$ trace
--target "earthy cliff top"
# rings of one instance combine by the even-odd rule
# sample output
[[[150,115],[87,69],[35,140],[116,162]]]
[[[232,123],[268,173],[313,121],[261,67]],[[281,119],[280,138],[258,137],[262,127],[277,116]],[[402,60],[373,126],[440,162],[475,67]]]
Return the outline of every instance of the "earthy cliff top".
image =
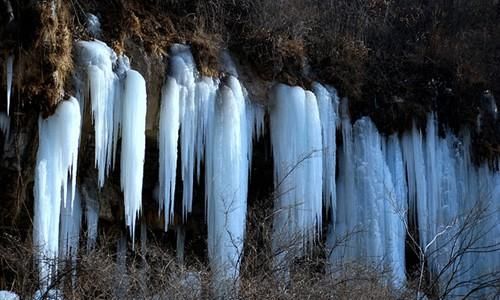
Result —
[[[149,0],[59,1],[20,1],[13,3],[14,21],[4,9],[0,32],[3,41],[0,46],[4,59],[10,52],[16,55],[15,74],[14,108],[23,111],[32,108],[47,115],[51,114],[56,103],[72,90],[72,40],[91,38],[86,30],[87,13],[97,14],[102,25],[101,39],[117,51],[131,57],[132,65],[144,74],[148,82],[148,90],[155,98],[158,93],[150,90],[159,86],[165,77],[162,71],[168,62],[168,49],[172,43],[185,43],[191,45],[199,70],[203,75],[218,76],[221,62],[220,50],[229,50],[253,78],[251,86],[267,85],[275,81],[307,87],[315,80],[335,86],[341,95],[350,98],[353,118],[370,115],[381,131],[387,133],[400,132],[410,127],[415,119],[420,125],[429,111],[437,111],[440,122],[458,132],[462,126],[475,126],[481,95],[488,89],[494,95],[500,95],[500,1],[392,1],[378,0],[356,1],[321,1],[303,0],[281,1],[214,0],[210,1]],[[483,157],[499,155],[498,137],[494,126],[480,137]],[[260,102],[266,93],[256,87],[253,92]],[[52,2],[57,4],[53,14]]]

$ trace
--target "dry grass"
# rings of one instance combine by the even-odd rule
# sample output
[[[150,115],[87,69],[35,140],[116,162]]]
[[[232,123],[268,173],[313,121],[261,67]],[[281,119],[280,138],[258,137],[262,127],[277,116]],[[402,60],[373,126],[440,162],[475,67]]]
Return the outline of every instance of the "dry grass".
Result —
[[[35,32],[35,40],[27,41],[30,43],[23,46],[16,55],[17,61],[15,68],[15,85],[22,95],[29,100],[37,99],[40,110],[46,114],[50,114],[58,102],[63,98],[66,85],[69,84],[69,77],[73,68],[72,50],[73,42],[73,32],[71,15],[66,1],[57,1],[54,15],[49,1],[37,2],[34,7],[29,8],[35,19],[25,21],[33,23]]]
[[[303,260],[292,269],[291,280],[287,283],[277,281],[274,272],[264,268],[251,274],[243,271],[238,287],[230,285],[222,287],[214,285],[213,274],[205,264],[191,259],[187,266],[178,264],[174,255],[159,245],[154,244],[148,245],[146,249],[136,249],[135,253],[129,250],[126,254],[126,264],[119,263],[121,259],[116,250],[117,239],[101,237],[99,247],[89,252],[81,251],[78,255],[76,268],[72,267],[69,261],[58,262],[59,274],[51,288],[61,290],[66,299],[214,299],[218,297],[215,291],[230,291],[224,295],[225,299],[394,299],[405,299],[405,295],[387,286],[383,274],[371,268],[350,264],[336,270],[335,275],[327,274],[319,269],[317,260]],[[22,241],[4,233],[1,238],[0,251],[0,289],[13,290],[23,298],[30,298],[40,287],[34,262],[35,256],[31,243]],[[76,273],[76,279],[71,276]]]

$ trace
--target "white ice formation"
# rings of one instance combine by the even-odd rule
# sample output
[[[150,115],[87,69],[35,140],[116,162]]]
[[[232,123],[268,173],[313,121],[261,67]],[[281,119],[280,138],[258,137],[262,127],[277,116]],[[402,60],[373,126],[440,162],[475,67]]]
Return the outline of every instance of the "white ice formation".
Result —
[[[76,178],[81,116],[78,102],[74,97],[60,102],[54,114],[46,119],[39,118],[39,145],[35,173],[34,198],[34,223],[33,232],[34,244],[38,251],[38,262],[41,283],[50,284],[54,261],[58,257],[59,249],[60,215],[61,207],[73,208],[76,189]]]
[[[13,78],[13,73],[14,57],[13,55],[9,55],[6,61],[7,83],[6,81],[7,97],[7,115],[9,115],[10,109],[10,102],[12,86]]]
[[[130,64],[127,57],[118,55],[103,42],[95,41],[79,41],[76,46],[78,71],[75,77],[75,84],[77,92],[77,96],[83,108],[85,106],[87,94],[90,98],[95,134],[95,163],[98,170],[98,182],[100,187],[104,186],[105,179],[116,161],[116,152],[120,131],[122,139],[121,148],[121,185],[124,192],[125,212],[125,220],[132,237],[134,236],[136,218],[140,212],[142,199],[142,184],[145,144],[146,98],[146,85],[143,77],[136,71],[130,69]]]

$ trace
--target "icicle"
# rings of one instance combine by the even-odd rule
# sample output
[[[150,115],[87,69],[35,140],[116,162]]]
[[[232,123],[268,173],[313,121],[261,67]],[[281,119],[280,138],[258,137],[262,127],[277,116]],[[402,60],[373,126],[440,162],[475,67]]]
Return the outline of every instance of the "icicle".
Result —
[[[401,143],[403,152],[403,159],[405,164],[408,188],[408,210],[410,226],[415,226],[417,223],[416,217],[417,213],[427,201],[427,186],[425,178],[425,165],[422,135],[420,131],[417,129],[414,123],[411,132],[408,132],[403,135]],[[426,228],[426,224],[419,224],[419,227]]]
[[[75,264],[76,262],[76,256],[78,249],[80,232],[81,222],[81,216],[80,195],[78,191],[76,191],[73,203],[73,205],[61,203],[60,235],[59,242],[59,256],[63,258],[71,258]],[[68,190],[68,196],[69,198],[72,192],[70,185],[67,190]]]
[[[51,283],[52,262],[57,257],[59,250],[59,226],[61,202],[73,207],[73,200],[75,196],[78,149],[81,117],[79,105],[75,98],[71,97],[69,101],[60,102],[54,114],[45,120],[39,119],[39,145],[35,173],[34,198],[34,244],[38,252],[38,258],[40,277],[41,282],[47,285]],[[70,202],[66,202],[68,186],[71,187]],[[68,171],[71,179],[71,185],[68,184]]]
[[[10,118],[6,113],[2,112],[0,112],[0,130],[3,134],[4,136],[6,141],[7,141],[9,137],[10,125]]]
[[[7,89],[7,115],[9,115],[10,109],[10,104],[11,92],[13,77],[13,71],[14,57],[13,55],[9,55],[6,61],[7,79],[6,87]]]
[[[183,225],[180,225],[176,227],[176,254],[177,262],[181,265],[185,264],[184,263],[184,259],[185,241],[185,229]]]
[[[165,219],[165,231],[174,215],[174,204],[176,177],[177,161],[177,152],[180,123],[179,98],[179,87],[175,79],[169,77],[166,84],[162,89],[162,99],[160,117],[159,142],[160,146],[159,171],[159,198],[158,196],[160,210],[164,209]]]
[[[182,215],[184,220],[191,211],[194,180],[194,169],[196,161],[196,139],[198,135],[197,131],[199,126],[197,100],[195,93],[198,87],[195,83],[195,65],[189,47],[175,43],[171,48],[170,72],[166,84],[162,90],[162,101],[160,119],[160,187],[159,202],[160,210],[164,208],[165,218],[165,230],[173,217],[174,208],[173,199],[175,195],[175,186],[177,165],[177,149],[179,136],[181,148],[181,171],[183,183],[183,196]],[[181,130],[179,135],[179,125]]]
[[[147,104],[146,101],[146,85],[143,77],[137,71],[129,70],[126,74],[125,88],[123,96],[122,126],[121,169],[121,187],[124,192],[125,212],[126,225],[129,227],[131,236],[135,241],[135,223],[141,209],[143,176],[143,170],[145,150],[145,135],[146,113]]]
[[[275,188],[278,196],[275,206],[275,215],[273,221],[273,251],[279,253],[274,265],[282,267],[287,260],[304,254],[305,246],[312,244],[315,239],[322,222],[321,208],[322,198],[322,164],[321,151],[323,147],[321,139],[321,127],[317,103],[314,94],[299,87],[291,87],[279,84],[273,88],[272,95],[273,107],[270,113],[271,126],[271,141],[273,149],[274,165],[274,178]],[[287,274],[282,274],[286,280]]]
[[[322,132],[323,154],[323,196],[324,204],[326,209],[331,209],[331,215],[334,217],[336,209],[336,185],[335,181],[336,157],[336,129],[338,110],[338,98],[335,90],[331,88],[332,92],[331,92],[318,83],[313,83],[313,90],[317,98],[320,116]]]
[[[327,247],[332,267],[353,260],[359,256],[359,248],[355,246],[359,238],[355,235],[360,229],[360,222],[356,205],[357,201],[357,196],[355,182],[355,175],[354,156],[352,126],[349,111],[349,104],[346,97],[340,103],[340,114],[342,134],[342,147],[338,154],[339,172],[336,184],[337,192],[336,194],[337,204],[336,214],[334,218],[334,225],[329,227],[327,242]]]
[[[387,214],[385,225],[385,229],[389,236],[387,246],[389,255],[387,258],[392,271],[393,284],[397,287],[402,287],[405,281],[405,243],[406,229],[405,224],[407,217],[407,186],[401,147],[397,133],[387,138],[385,150],[385,158],[387,162],[387,166],[391,176],[394,192],[388,194],[388,200],[385,204],[385,214]],[[383,180],[388,180],[386,175]]]
[[[240,84],[236,78],[229,76],[226,84],[221,86],[215,105],[213,117],[209,117],[208,132],[206,149],[205,174],[207,202],[208,250],[211,266],[215,273],[215,287],[219,295],[228,293],[227,288],[234,284],[234,280],[238,278],[244,239],[247,203],[248,177],[248,144],[245,101]]]
[[[113,65],[117,60],[116,54],[103,42],[96,40],[94,41],[80,41],[76,43],[77,59],[77,64],[80,68],[81,74],[77,74],[76,83],[85,84],[82,86],[77,86],[77,95],[82,106],[86,103],[84,96],[89,92],[90,96],[95,133],[95,163],[98,170],[98,181],[101,188],[104,184],[105,178],[108,174],[111,168],[113,147],[113,138],[117,136],[117,131],[116,124],[120,117],[114,115],[116,110],[115,106],[121,103],[115,100],[116,95],[119,91],[118,77],[113,71]]]
[[[204,76],[196,85],[196,101],[198,108],[198,119],[196,145],[196,156],[197,180],[200,181],[201,169],[201,162],[204,158],[204,154],[209,125],[214,114],[214,107],[217,94],[217,90],[219,83],[218,79],[212,79]]]
[[[68,259],[71,261],[71,275],[72,283],[75,284],[76,280],[76,271],[77,255],[79,247],[79,243],[82,212],[80,202],[80,195],[78,191],[76,191],[72,206],[68,203],[61,203],[61,212],[59,240],[59,258]],[[68,188],[68,196],[69,198],[72,192],[70,185]]]
[[[88,252],[94,248],[96,244],[97,238],[98,225],[99,215],[99,205],[98,201],[90,197],[84,188],[82,191],[82,197],[85,203],[85,212],[87,228],[87,242],[86,244]]]

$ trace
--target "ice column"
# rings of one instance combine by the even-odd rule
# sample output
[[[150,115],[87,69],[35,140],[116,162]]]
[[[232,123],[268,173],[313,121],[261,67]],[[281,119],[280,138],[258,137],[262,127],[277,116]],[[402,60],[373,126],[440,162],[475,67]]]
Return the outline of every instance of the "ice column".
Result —
[[[372,121],[367,117],[360,118],[351,128],[349,117],[347,101],[343,101],[342,106],[343,147],[339,156],[340,172],[337,184],[337,214],[334,228],[330,227],[327,242],[328,247],[331,252],[330,260],[334,267],[339,264],[356,262],[371,265],[388,266],[392,272],[390,278],[393,284],[400,287],[405,279],[405,265],[404,248],[406,231],[404,225],[406,218],[406,184],[404,180],[402,154],[397,136],[391,136],[387,142],[378,132]]]
[[[76,189],[76,177],[79,139],[80,135],[80,108],[78,102],[74,97],[68,100],[60,102],[54,114],[45,120],[40,117],[39,122],[39,145],[36,162],[34,192],[34,226],[33,230],[34,244],[38,252],[38,259],[40,275],[40,280],[45,284],[50,284],[53,262],[59,251],[59,230],[60,210],[62,205],[72,207]],[[69,187],[71,192],[67,193]],[[70,184],[67,179],[71,179]]]
[[[329,87],[325,87],[318,83],[313,83],[313,90],[316,96],[318,103],[322,132],[322,141],[323,147],[322,151],[323,155],[323,195],[324,205],[326,209],[331,209],[331,215],[334,219],[336,208],[336,171],[336,131],[339,124],[338,111],[339,100],[335,89]]]
[[[249,163],[248,142],[248,127],[246,109],[246,104],[241,85],[235,77],[229,76],[226,83],[221,85],[215,104],[213,117],[209,117],[208,129],[206,140],[206,154],[205,158],[206,172],[205,178],[207,202],[208,247],[210,263],[215,273],[216,288],[221,294],[228,283],[232,284],[238,278],[244,239],[246,218]]]
[[[306,91],[299,87],[294,87],[278,84],[273,88],[271,101],[273,106],[270,112],[270,125],[274,162],[274,179],[275,189],[278,196],[275,205],[275,213],[273,221],[273,251],[278,254],[275,263],[276,267],[283,267],[287,260],[303,254],[306,246],[313,244],[322,225],[322,178],[323,172],[322,151],[323,147],[322,141],[320,117],[316,98],[312,92]]]
[[[135,239],[135,223],[141,209],[144,159],[145,151],[145,135],[146,113],[147,104],[146,85],[143,77],[136,71],[132,70],[128,70],[126,74],[125,87],[122,106],[123,107],[121,128],[122,132],[121,163],[121,187],[124,193],[125,213],[126,224],[129,228],[134,241]]]

